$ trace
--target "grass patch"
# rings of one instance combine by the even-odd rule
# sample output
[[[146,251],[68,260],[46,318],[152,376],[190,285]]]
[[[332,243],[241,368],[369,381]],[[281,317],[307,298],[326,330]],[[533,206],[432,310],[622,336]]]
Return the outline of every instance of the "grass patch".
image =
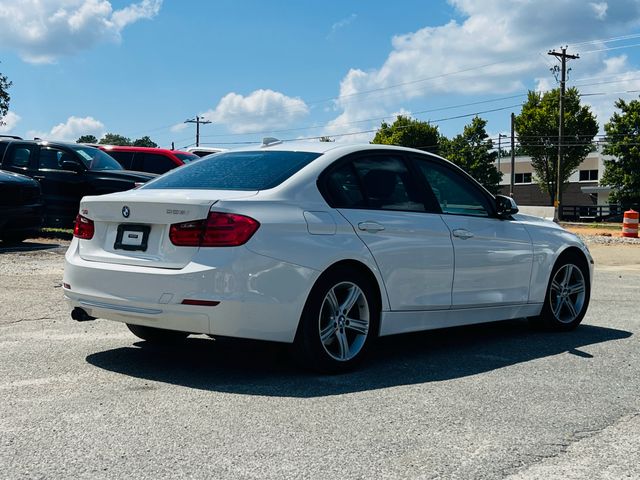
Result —
[[[42,228],[39,236],[42,238],[69,240],[73,239],[73,229],[57,228]]]

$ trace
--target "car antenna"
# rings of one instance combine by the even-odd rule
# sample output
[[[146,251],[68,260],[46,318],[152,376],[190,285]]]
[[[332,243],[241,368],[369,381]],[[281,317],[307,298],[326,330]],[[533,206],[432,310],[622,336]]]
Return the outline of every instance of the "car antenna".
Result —
[[[282,141],[276,138],[272,137],[264,137],[262,141],[262,147],[268,147],[274,145],[280,144],[283,142]]]

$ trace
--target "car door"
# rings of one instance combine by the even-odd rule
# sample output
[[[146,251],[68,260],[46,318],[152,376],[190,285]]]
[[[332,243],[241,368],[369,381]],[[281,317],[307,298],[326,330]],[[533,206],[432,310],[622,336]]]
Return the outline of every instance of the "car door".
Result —
[[[73,153],[57,147],[41,145],[37,157],[37,172],[35,177],[40,182],[46,207],[46,217],[45,224],[53,226],[71,226],[78,212],[79,201],[86,193],[86,180],[83,172],[84,168]],[[73,170],[69,167],[73,164],[77,165]]]
[[[442,212],[441,216],[450,231],[455,257],[455,269],[452,296],[452,308],[480,307],[527,303],[528,299],[533,258],[532,241],[525,227],[515,220],[501,219],[494,215],[494,200],[472,179],[460,170],[435,159],[414,158],[416,167],[424,176],[436,197]]]
[[[429,211],[435,207],[429,203],[402,155],[386,153],[368,153],[346,159],[330,170],[325,183],[327,195],[331,204],[350,222],[359,238],[367,245],[379,268],[385,285],[391,309],[397,311],[440,309],[450,309],[453,277],[453,249],[449,231],[438,212]]]

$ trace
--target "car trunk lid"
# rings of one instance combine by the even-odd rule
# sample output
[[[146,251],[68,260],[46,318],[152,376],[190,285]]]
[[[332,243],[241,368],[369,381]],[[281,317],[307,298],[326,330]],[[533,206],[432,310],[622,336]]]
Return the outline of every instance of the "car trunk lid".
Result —
[[[147,190],[143,189],[93,197],[85,197],[80,204],[80,214],[94,222],[94,233],[91,240],[79,240],[79,255],[85,260],[127,265],[133,265],[176,269],[186,267],[200,248],[177,246],[172,243],[169,236],[171,225],[206,219],[212,206],[220,200],[247,198],[257,194],[258,192],[214,190]]]

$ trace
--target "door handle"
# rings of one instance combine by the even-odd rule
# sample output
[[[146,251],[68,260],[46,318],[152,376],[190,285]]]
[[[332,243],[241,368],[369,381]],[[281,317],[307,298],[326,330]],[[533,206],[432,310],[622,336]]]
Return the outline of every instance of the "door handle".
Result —
[[[358,229],[362,231],[375,232],[381,231],[385,229],[384,226],[376,222],[368,221],[364,222],[362,222],[358,223]]]
[[[465,229],[456,229],[452,231],[453,236],[460,238],[464,240],[468,239],[473,237],[475,235],[473,233]]]

